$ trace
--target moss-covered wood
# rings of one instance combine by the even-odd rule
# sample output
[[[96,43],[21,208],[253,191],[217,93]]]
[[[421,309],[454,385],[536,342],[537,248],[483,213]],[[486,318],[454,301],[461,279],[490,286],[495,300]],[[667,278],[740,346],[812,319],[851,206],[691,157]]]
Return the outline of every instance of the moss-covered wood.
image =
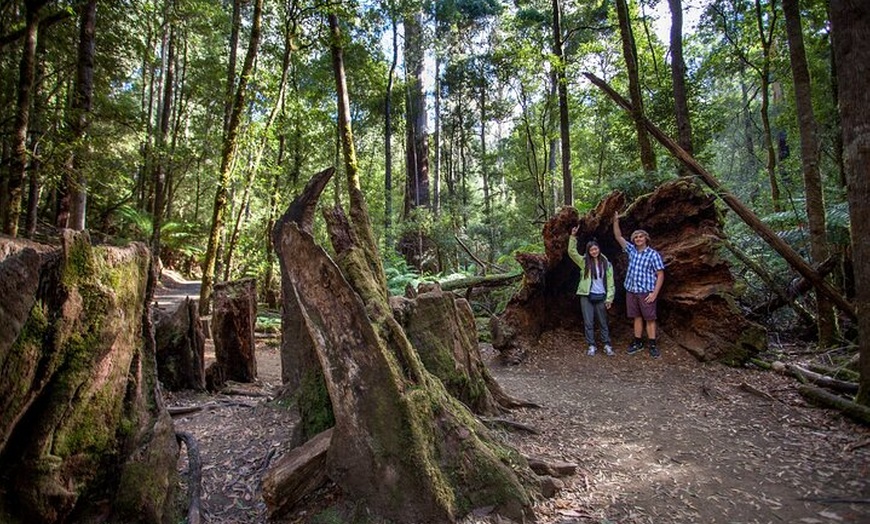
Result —
[[[374,278],[359,240],[339,209],[332,209],[328,221],[337,263],[296,222],[284,220],[280,235],[275,234],[276,247],[299,302],[300,313],[314,345],[332,405],[336,423],[327,459],[329,475],[345,492],[368,505],[375,513],[398,522],[450,522],[478,507],[495,507],[495,511],[517,521],[532,517],[533,475],[524,461],[514,450],[497,442],[466,407],[449,394],[439,379],[427,371],[420,357],[387,303],[381,279]]]
[[[7,303],[16,302],[15,309],[31,304],[28,316],[11,347],[0,348],[0,361],[4,376],[0,383],[0,398],[4,399],[0,448],[0,482],[5,499],[0,512],[1,522],[91,522],[97,514],[125,522],[164,522],[173,516],[166,514],[175,481],[175,461],[177,450],[171,419],[159,403],[154,356],[144,351],[142,334],[145,282],[150,254],[138,243],[123,249],[91,247],[87,234],[67,232],[60,249],[44,249],[36,258],[22,254],[30,248],[5,246],[4,253],[18,252],[0,261],[0,269],[28,260],[28,275],[37,275],[38,286],[33,287],[33,278],[22,278],[18,293],[4,297]]]

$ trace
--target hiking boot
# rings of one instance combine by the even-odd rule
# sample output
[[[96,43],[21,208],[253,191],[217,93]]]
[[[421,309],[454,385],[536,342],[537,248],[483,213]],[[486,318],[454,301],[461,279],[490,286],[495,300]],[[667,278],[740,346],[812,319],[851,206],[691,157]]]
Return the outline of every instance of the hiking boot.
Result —
[[[641,341],[633,341],[627,350],[627,354],[632,355],[642,351],[643,347],[643,342]]]
[[[592,345],[590,345],[587,351],[587,355],[590,356],[594,356],[596,352],[596,346]]]
[[[659,359],[661,355],[660,352],[655,344],[651,344],[649,348],[649,353],[651,357],[655,359]]]
[[[611,346],[612,345],[606,344],[604,347],[605,354],[608,356],[614,356],[615,354]]]

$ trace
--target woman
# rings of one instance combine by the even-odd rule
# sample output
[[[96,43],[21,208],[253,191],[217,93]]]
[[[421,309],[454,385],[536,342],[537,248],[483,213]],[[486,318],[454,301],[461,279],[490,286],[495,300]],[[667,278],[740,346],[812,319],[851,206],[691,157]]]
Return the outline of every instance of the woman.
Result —
[[[588,344],[587,355],[594,356],[596,351],[594,327],[596,318],[600,327],[601,336],[606,356],[614,356],[611,342],[607,317],[607,310],[611,307],[615,293],[612,267],[607,259],[600,251],[599,244],[593,240],[586,243],[585,255],[580,255],[577,249],[577,240],[578,226],[573,229],[569,238],[568,253],[571,258],[579,267],[581,271],[581,278],[577,288],[576,294],[580,296],[581,310],[584,322],[585,337]]]

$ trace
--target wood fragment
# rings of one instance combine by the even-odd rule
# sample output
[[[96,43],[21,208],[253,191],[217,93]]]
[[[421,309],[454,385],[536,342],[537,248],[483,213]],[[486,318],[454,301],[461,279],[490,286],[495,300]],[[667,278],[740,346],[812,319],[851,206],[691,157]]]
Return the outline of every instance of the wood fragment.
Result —
[[[863,447],[870,446],[870,439],[868,439],[863,441],[850,444],[844,448],[844,451],[850,452]]]
[[[866,407],[817,387],[804,385],[798,388],[799,393],[812,403],[824,407],[835,409],[852,419],[867,426],[870,426],[870,408]]]
[[[326,468],[326,457],[332,440],[333,428],[314,436],[311,440],[292,450],[275,464],[271,466],[263,480],[263,497],[267,505],[270,517],[276,518],[291,511],[295,505],[307,495],[321,486],[327,481]]]
[[[189,502],[187,518],[187,524],[201,524],[201,502],[202,480],[202,466],[198,443],[195,439],[192,434],[185,432],[176,432],[176,438],[179,442],[183,442],[187,449],[188,459],[188,492]]]
[[[775,397],[774,397],[769,393],[765,391],[759,389],[747,383],[744,382],[740,384],[740,389],[741,389],[750,393],[757,396],[773,401],[780,401]]]

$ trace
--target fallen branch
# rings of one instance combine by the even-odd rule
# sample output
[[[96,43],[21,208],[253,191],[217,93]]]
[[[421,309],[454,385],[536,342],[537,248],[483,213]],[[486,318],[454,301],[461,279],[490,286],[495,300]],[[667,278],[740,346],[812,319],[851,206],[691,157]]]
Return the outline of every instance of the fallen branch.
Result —
[[[183,442],[187,449],[188,459],[188,490],[189,502],[187,518],[187,524],[201,524],[201,500],[202,466],[201,459],[197,442],[191,433],[183,432],[176,432],[176,437],[178,442]]]
[[[844,451],[850,452],[863,447],[870,446],[870,439],[861,442],[857,442],[849,445],[844,448]]]
[[[748,392],[754,395],[773,401],[781,401],[767,392],[759,389],[745,382],[740,384],[740,389]]]
[[[189,406],[178,406],[166,408],[167,410],[172,417],[195,413],[208,409],[220,407],[238,407],[253,408],[255,405],[247,403],[235,401],[222,401],[216,402],[212,401],[204,404]]]
[[[459,289],[463,289],[477,287],[498,287],[508,285],[522,278],[522,272],[491,275],[470,277],[440,282],[440,286],[443,291],[453,291]]]
[[[785,367],[789,373],[805,383],[808,382],[842,393],[853,395],[857,394],[858,390],[858,383],[848,382],[832,378],[809,370],[797,365],[790,364]]]
[[[856,421],[870,427],[870,408],[856,403],[817,387],[809,386],[800,386],[798,389],[799,393],[812,403],[823,407],[832,408],[837,410]]]
[[[326,468],[326,456],[332,441],[333,428],[330,428],[314,437],[300,446],[293,449],[286,455],[277,461],[266,473],[263,479],[262,486],[263,498],[266,503],[270,518],[276,518],[286,514],[301,500],[308,494],[317,489],[327,481]]]

